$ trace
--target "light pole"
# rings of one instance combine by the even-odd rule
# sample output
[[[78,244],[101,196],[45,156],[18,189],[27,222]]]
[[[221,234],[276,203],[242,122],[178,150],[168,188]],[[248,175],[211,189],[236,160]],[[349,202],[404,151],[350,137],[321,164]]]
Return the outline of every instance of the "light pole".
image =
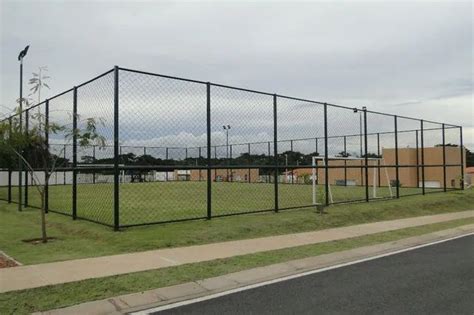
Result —
[[[19,105],[19,129],[20,135],[22,132],[22,122],[23,100],[23,59],[26,55],[28,51],[29,47],[29,45],[28,45],[19,53],[18,57],[18,61],[20,61],[20,89],[19,94],[20,92]],[[18,190],[19,193],[18,198],[18,211],[22,211],[22,163],[21,159],[19,159],[18,168],[19,177],[18,179],[19,183]]]
[[[229,131],[231,128],[231,126],[229,125],[223,125],[223,129],[225,130],[226,134],[226,156],[227,164],[230,164],[229,157]],[[229,181],[229,169],[227,169],[227,181]]]

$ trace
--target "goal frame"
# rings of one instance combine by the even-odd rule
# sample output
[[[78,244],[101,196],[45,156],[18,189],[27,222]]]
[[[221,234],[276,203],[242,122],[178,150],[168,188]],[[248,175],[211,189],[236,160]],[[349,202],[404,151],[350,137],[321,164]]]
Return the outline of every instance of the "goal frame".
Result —
[[[346,157],[342,157],[332,156],[327,158],[328,164],[330,160],[341,161],[346,161],[350,160],[365,161],[365,160],[372,161],[380,161],[383,166],[390,194],[390,198],[393,198],[393,194],[392,187],[385,162],[384,158],[370,158]],[[322,156],[312,156],[312,197],[313,205],[322,205],[317,203],[317,166],[316,161],[321,160],[323,164],[322,166],[325,167],[326,165],[326,158]],[[373,168],[373,178],[372,182],[373,196],[374,199],[378,198],[377,195],[377,181],[379,170],[382,166],[377,164],[377,166]],[[334,203],[333,198],[333,194],[331,189],[331,185],[326,177],[325,180],[328,184],[328,191],[329,201],[331,204]],[[366,165],[361,165],[361,168],[365,166]],[[341,168],[345,168],[342,165]]]

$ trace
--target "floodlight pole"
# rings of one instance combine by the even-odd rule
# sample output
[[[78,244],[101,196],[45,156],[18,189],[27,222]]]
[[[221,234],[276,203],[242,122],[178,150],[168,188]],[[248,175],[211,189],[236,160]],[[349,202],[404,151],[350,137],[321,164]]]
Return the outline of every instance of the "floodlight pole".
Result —
[[[29,47],[29,45],[28,45],[21,51],[18,57],[18,61],[20,61],[20,87],[19,92],[20,96],[19,103],[19,132],[22,133],[22,122],[23,100],[23,59],[26,55],[28,51]],[[18,192],[19,193],[18,198],[18,211],[22,211],[22,172],[22,163],[21,159],[19,159],[18,166],[19,179]]]
[[[20,93],[19,100],[19,129],[20,135],[22,132],[22,115],[23,105],[22,107],[23,99],[23,66],[23,57],[21,57],[20,60],[20,88],[19,95]],[[22,169],[22,163],[21,159],[19,159],[18,164],[18,172],[19,176],[18,181],[18,211],[22,211],[22,176],[23,178]]]

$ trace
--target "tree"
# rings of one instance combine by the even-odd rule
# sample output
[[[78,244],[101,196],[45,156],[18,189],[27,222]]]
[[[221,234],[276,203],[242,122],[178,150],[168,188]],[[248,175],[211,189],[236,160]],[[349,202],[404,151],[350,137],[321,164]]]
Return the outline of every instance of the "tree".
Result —
[[[365,158],[367,155],[367,158],[381,158],[382,156],[375,153],[372,153],[368,152],[367,154],[363,154],[361,157],[361,158]]]
[[[48,70],[47,66],[41,66],[43,67],[39,67],[39,72],[37,73],[32,73],[33,77],[29,80],[29,84],[33,87],[30,88],[31,93],[29,96],[36,94],[37,94],[37,103],[38,105],[41,101],[41,91],[43,87],[50,88],[48,84],[45,81],[51,77],[43,75],[43,72],[49,71]]]
[[[469,150],[466,147],[466,165],[467,167],[471,167],[474,166],[474,153]]]
[[[0,161],[10,168],[13,168],[21,161],[30,175],[39,194],[41,199],[41,222],[42,242],[47,243],[45,196],[47,184],[51,176],[56,170],[61,154],[65,147],[57,154],[51,154],[47,141],[46,134],[51,135],[61,133],[65,134],[65,141],[72,141],[75,137],[78,146],[85,147],[91,145],[96,145],[100,148],[105,147],[105,138],[98,134],[96,126],[103,123],[101,119],[91,118],[81,119],[80,115],[76,115],[77,121],[84,125],[83,129],[78,128],[74,129],[66,126],[62,126],[55,123],[46,122],[45,115],[39,112],[29,114],[29,119],[30,125],[28,130],[20,129],[19,116],[14,116],[0,123]],[[37,171],[44,173],[44,180],[41,180],[38,176]]]
[[[345,151],[343,151],[339,152],[336,156],[337,157],[350,157],[351,155],[351,154]]]
[[[444,145],[447,147],[458,147],[458,146],[457,144],[447,143]],[[443,147],[443,144],[436,144],[435,147]]]

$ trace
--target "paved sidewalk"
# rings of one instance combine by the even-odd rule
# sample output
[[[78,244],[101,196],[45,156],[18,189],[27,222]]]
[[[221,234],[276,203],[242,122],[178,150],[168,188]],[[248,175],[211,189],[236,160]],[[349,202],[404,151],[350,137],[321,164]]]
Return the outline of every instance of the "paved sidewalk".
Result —
[[[0,293],[63,283],[135,272],[206,261],[298,246],[325,242],[349,238],[429,224],[465,218],[474,217],[474,210],[410,218],[363,224],[317,231],[259,238],[168,249],[161,249],[142,252],[82,259],[0,269]]]

